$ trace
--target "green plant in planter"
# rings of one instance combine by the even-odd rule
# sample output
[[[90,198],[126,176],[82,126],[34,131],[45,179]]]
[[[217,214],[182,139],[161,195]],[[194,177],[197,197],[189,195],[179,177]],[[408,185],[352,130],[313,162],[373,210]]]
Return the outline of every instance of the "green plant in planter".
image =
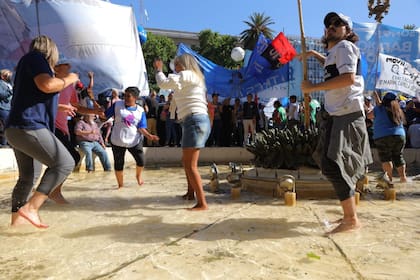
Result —
[[[312,155],[316,148],[319,140],[319,133],[317,128],[313,128],[301,130],[296,127],[290,128],[282,129],[274,128],[258,133],[255,140],[252,144],[246,146],[247,150],[255,155],[254,164],[259,167],[274,169],[296,169],[301,166],[308,166],[317,167]]]

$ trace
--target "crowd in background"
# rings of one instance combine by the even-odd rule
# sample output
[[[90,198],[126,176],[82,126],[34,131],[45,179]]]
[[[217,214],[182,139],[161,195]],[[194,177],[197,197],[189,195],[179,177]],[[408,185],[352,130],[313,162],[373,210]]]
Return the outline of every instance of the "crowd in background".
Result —
[[[212,128],[206,147],[222,147],[245,146],[253,141],[257,132],[273,128],[286,129],[296,126],[303,129],[305,118],[303,101],[299,101],[296,95],[291,95],[285,102],[284,98],[274,101],[272,110],[268,114],[263,103],[258,102],[256,95],[248,94],[245,103],[238,98],[233,100],[229,97],[221,98],[218,93],[213,93],[208,103],[208,109]],[[139,98],[137,103],[145,108],[147,119],[147,126],[150,133],[158,135],[161,140],[157,141],[146,140],[143,146],[154,147],[162,146],[169,147],[180,147],[182,132],[176,106],[172,101],[173,93],[159,95],[152,89],[150,95]],[[404,127],[406,132],[406,147],[415,148],[420,148],[420,101],[416,98],[407,98],[400,95],[398,100],[405,117]],[[123,92],[114,88],[95,96],[90,86],[86,87],[79,81],[75,86],[81,106],[92,108],[97,104],[105,110],[117,101],[122,99]],[[3,68],[0,73],[0,133],[10,107],[10,101],[12,97],[12,71]],[[365,97],[365,105],[366,123],[369,133],[371,146],[374,147],[373,132],[375,100],[370,95]],[[109,138],[113,123],[113,119],[105,120],[96,117],[100,130],[101,140],[104,146],[110,146]],[[322,104],[314,100],[310,100],[309,109],[310,127],[316,127],[319,122]],[[70,132],[73,145],[79,146],[74,129],[75,125],[80,119],[80,114],[73,118],[69,119]],[[0,134],[0,147],[8,147],[5,137]]]
[[[392,92],[385,92],[381,94],[378,91],[378,95],[383,95],[384,98],[389,93],[391,93],[390,96],[394,96],[404,117],[403,122],[403,126],[405,133],[406,140],[405,145],[406,148],[420,148],[420,101],[416,98],[407,98]],[[364,99],[364,104],[366,119],[366,124],[369,134],[369,138],[371,146],[375,147],[374,135],[375,113],[374,114],[375,109],[378,105],[378,99],[374,98],[371,96],[366,96]],[[375,96],[376,94],[372,95]]]

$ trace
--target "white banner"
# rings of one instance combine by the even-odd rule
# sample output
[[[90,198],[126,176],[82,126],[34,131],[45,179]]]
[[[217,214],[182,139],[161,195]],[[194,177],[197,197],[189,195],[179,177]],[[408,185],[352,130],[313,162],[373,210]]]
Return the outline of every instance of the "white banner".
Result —
[[[395,90],[406,94],[411,96],[415,96],[420,93],[420,72],[409,64],[409,63],[399,58],[392,56],[380,53],[379,55],[380,69],[380,73],[376,83],[376,88],[378,89]]]
[[[94,71],[94,92],[97,94],[107,88],[113,87],[119,89],[123,89],[129,86],[137,86],[141,91],[142,95],[148,95],[149,91],[146,69],[139,39],[135,17],[132,7],[116,5],[100,0],[54,0],[32,1],[0,0],[0,68],[6,68],[13,69],[22,55],[27,52],[29,44],[33,38],[39,34],[44,34],[50,37],[56,42],[60,52],[71,61],[72,71],[79,72],[82,82],[87,85],[89,81],[87,71]]]

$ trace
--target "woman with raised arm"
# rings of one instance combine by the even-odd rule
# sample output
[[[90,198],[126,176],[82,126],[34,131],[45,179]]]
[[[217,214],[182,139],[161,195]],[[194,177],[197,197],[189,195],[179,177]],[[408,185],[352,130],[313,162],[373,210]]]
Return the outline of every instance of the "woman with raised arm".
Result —
[[[12,193],[12,212],[11,225],[15,226],[28,222],[39,228],[48,228],[46,224],[41,221],[38,212],[40,208],[47,199],[49,194],[67,178],[74,168],[74,160],[68,151],[54,134],[55,121],[58,107],[58,92],[80,79],[76,73],[69,73],[66,77],[56,78],[54,72],[54,67],[57,63],[59,56],[57,47],[53,40],[43,35],[36,38],[31,42],[29,52],[22,57],[17,65],[10,114],[6,126],[6,132],[7,141],[14,150],[19,172],[19,177]],[[29,200],[27,199],[32,190],[34,178],[34,159],[47,166],[38,186]]]
[[[188,210],[207,210],[208,207],[204,193],[201,177],[198,170],[198,163],[200,148],[204,147],[211,130],[207,106],[206,90],[204,77],[195,58],[189,54],[184,54],[175,58],[174,62],[176,74],[172,74],[167,77],[162,71],[163,63],[160,59],[155,60],[154,65],[156,72],[156,80],[159,87],[165,89],[172,89],[174,92],[174,97],[177,107],[178,117],[181,121],[182,127],[182,138],[181,142],[182,150],[182,160],[187,179],[188,187],[187,193],[182,198],[193,201],[195,195],[198,203]]]

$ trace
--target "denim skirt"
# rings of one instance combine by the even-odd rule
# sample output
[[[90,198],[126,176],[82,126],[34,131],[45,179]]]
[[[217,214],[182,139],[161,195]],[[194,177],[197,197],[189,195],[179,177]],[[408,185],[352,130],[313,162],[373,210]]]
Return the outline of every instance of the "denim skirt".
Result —
[[[195,113],[189,115],[182,120],[182,135],[181,146],[184,148],[201,148],[205,147],[205,144],[210,134],[211,129],[210,124],[209,116],[206,114],[193,114]]]

